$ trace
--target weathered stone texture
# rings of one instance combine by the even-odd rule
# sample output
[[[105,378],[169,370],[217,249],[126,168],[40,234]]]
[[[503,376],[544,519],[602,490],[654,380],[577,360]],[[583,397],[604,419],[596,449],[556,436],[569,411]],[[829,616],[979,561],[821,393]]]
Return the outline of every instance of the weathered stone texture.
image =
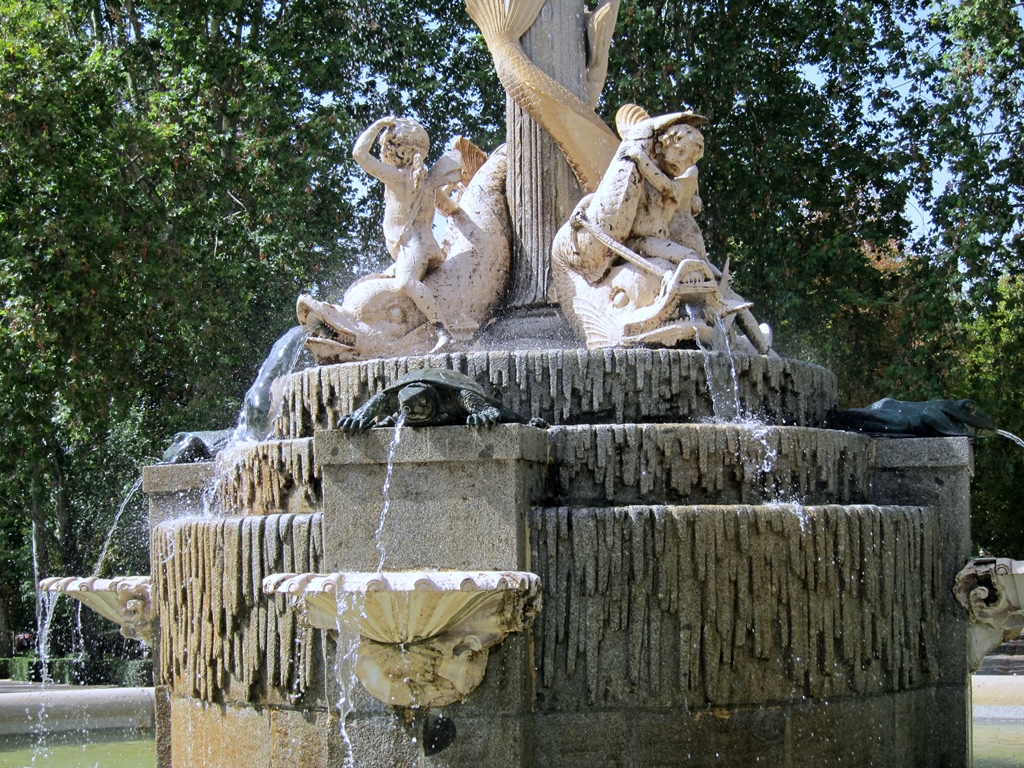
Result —
[[[405,431],[388,462],[394,430],[371,430],[365,434],[348,436],[338,431],[320,431],[314,441],[324,480],[326,569],[376,571],[383,556],[385,570],[438,568],[452,570],[522,570],[528,545],[526,531],[526,511],[539,500],[547,451],[547,437],[545,431],[518,424],[505,424],[489,430],[445,427]],[[388,482],[387,512],[382,488]]]
[[[786,359],[708,353],[685,350],[611,349],[592,352],[581,349],[456,354],[382,360],[320,367],[294,374],[286,381],[281,415],[276,422],[276,434],[282,438],[309,437],[315,430],[334,427],[339,417],[352,410],[411,370],[426,367],[450,368],[469,375],[522,416],[539,416],[553,424],[607,424],[665,422],[685,423],[709,420],[716,414],[708,388],[706,366],[732,380],[732,367],[744,411],[769,423],[812,427],[822,425],[838,399],[835,375],[819,366]]]
[[[321,514],[311,515],[278,515],[184,520],[161,524],[153,533],[152,550],[154,602],[160,606],[157,651],[159,681],[170,688],[172,695],[187,696],[209,702],[236,702],[295,701],[322,681],[323,633],[299,625],[298,612],[287,610],[285,597],[269,598],[262,594],[263,577],[276,573],[318,571],[323,557]]]
[[[756,424],[700,425],[626,425],[551,428],[551,497],[556,504],[591,505],[617,505],[643,503],[655,499],[662,503],[756,504],[777,502],[822,503],[862,503],[867,497],[874,443],[866,437],[843,432],[792,427],[768,427]]]
[[[321,479],[319,469],[314,463],[312,439],[270,441],[244,445],[218,458],[218,472],[211,497],[217,510],[227,515],[260,515],[284,512],[303,513],[319,511],[322,501]]]
[[[934,511],[918,508],[772,505],[756,507],[537,508],[532,515],[533,567],[543,581],[545,606],[534,631],[542,710],[567,711],[609,707],[646,710],[754,704],[905,690],[931,684],[937,677],[938,618],[934,602],[946,587],[938,568],[938,530]]]

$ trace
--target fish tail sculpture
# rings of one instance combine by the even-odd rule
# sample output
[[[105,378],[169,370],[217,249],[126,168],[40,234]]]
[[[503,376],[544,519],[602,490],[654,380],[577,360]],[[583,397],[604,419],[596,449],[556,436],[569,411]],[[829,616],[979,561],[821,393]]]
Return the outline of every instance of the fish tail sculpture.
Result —
[[[604,0],[593,11],[586,13],[587,19],[587,103],[592,107],[596,108],[607,74],[610,47],[619,8],[620,0]]]
[[[590,193],[596,189],[619,145],[617,137],[590,106],[545,73],[531,61],[523,49],[520,39],[534,22],[547,0],[466,0],[467,11],[482,33],[493,59],[499,79],[509,96],[552,137],[583,187]],[[602,33],[600,37],[606,40],[604,52],[592,52],[590,61],[599,63],[607,54],[606,49],[611,36],[607,29],[609,22],[614,26],[614,12],[595,13],[589,27]],[[596,90],[589,84],[588,93]]]

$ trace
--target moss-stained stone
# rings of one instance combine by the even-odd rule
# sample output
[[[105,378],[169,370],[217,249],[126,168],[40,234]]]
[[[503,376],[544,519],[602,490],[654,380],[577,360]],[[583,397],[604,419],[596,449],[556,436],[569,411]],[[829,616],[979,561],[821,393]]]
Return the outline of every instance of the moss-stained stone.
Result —
[[[940,579],[937,516],[929,509],[905,507],[772,505],[596,508],[537,508],[530,517],[534,567],[544,583],[544,609],[534,629],[540,708],[546,711],[661,709],[743,705],[906,690],[929,685],[937,678],[938,623],[935,601],[946,586]]]
[[[210,702],[288,702],[316,700],[323,680],[323,633],[300,625],[296,612],[288,610],[286,597],[266,598],[261,591],[263,578],[274,573],[318,571],[323,557],[321,515],[272,515],[235,518],[189,519],[161,524],[153,533],[152,556],[155,571],[151,585],[154,602],[160,606],[157,651],[159,680],[175,694]]]
[[[793,427],[773,427],[745,424],[636,424],[552,427],[549,433],[551,442],[550,497],[554,504],[589,505],[620,505],[642,503],[655,499],[662,503],[756,504],[778,502],[811,504],[864,502],[868,493],[875,442],[863,436],[839,431]]]
[[[743,411],[770,424],[821,426],[838,401],[835,375],[821,367],[799,361],[758,356],[736,356],[687,350],[616,349],[589,351],[582,349],[469,353],[379,360],[314,368],[291,375],[284,388],[282,414],[274,425],[280,438],[309,437],[316,430],[335,427],[339,417],[357,408],[370,397],[412,370],[427,367],[450,368],[469,375],[511,409],[526,417],[539,416],[554,424],[700,422],[716,416],[708,385],[707,364],[714,378],[734,379]]]
[[[233,515],[257,515],[287,512],[304,513],[319,511],[322,505],[321,479],[319,469],[314,463],[312,438],[296,440],[278,440],[244,445],[218,457],[218,471],[211,495],[212,502],[221,513]]]

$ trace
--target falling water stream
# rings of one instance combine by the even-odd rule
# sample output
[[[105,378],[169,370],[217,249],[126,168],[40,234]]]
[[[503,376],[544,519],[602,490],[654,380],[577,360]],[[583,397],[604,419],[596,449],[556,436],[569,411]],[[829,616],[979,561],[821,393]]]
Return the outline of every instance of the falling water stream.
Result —
[[[385,480],[382,488],[383,502],[375,535],[375,541],[379,556],[379,561],[376,569],[378,573],[382,571],[384,566],[386,553],[382,538],[387,515],[391,505],[390,490],[396,452],[401,440],[401,431],[406,419],[407,411],[403,409],[400,413],[394,427],[393,436],[389,448]]]
[[[39,594],[40,605],[39,631],[37,639],[37,653],[40,664],[40,676],[41,690],[45,691],[47,685],[53,682],[49,675],[48,663],[49,659],[49,634],[59,594],[44,592]],[[31,758],[30,765],[45,765],[50,755],[46,739],[47,735],[46,723],[48,718],[44,699],[39,708],[37,715],[37,721],[33,728],[36,740]]]
[[[1024,442],[1021,438],[1014,434],[1004,430],[998,429],[995,430],[997,434],[1011,440],[1019,446],[1024,448]]]
[[[360,642],[359,619],[361,612],[359,597],[355,593],[342,591],[337,597],[336,649],[334,671],[339,687],[338,711],[340,734],[345,753],[341,768],[355,768],[353,745],[347,731],[347,718],[354,710],[353,693],[358,682],[356,674],[357,655]]]
[[[116,530],[120,520],[129,502],[142,486],[142,476],[140,475],[122,501],[114,518],[101,550],[101,552],[93,572],[93,576],[99,577],[101,572],[102,566],[106,557],[111,540]]]
[[[735,421],[741,414],[738,383],[735,364],[728,346],[727,334],[718,313],[713,313],[715,338],[725,338],[724,344],[730,365],[729,381],[723,381],[721,376],[716,376],[714,363],[711,349],[701,342],[699,334],[695,334],[695,341],[702,354],[708,391],[712,401],[713,422],[724,423]],[[696,328],[705,324],[705,312],[713,312],[708,306],[701,310],[687,304],[687,312],[692,323]]]
[[[311,330],[303,326],[295,326],[277,340],[259,370],[256,378],[246,393],[235,430],[230,439],[230,443],[264,440],[272,433],[272,426],[280,408],[281,401],[280,392],[284,377],[293,372]]]

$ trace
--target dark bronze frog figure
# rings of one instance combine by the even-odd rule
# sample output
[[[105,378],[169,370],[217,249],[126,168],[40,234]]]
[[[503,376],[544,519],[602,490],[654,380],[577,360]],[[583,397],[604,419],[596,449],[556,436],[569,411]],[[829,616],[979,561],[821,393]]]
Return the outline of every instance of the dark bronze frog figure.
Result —
[[[910,402],[884,398],[864,408],[843,410],[836,413],[833,419],[833,426],[840,429],[878,435],[894,436],[939,437],[968,436],[974,430],[997,430],[995,422],[970,399]]]

